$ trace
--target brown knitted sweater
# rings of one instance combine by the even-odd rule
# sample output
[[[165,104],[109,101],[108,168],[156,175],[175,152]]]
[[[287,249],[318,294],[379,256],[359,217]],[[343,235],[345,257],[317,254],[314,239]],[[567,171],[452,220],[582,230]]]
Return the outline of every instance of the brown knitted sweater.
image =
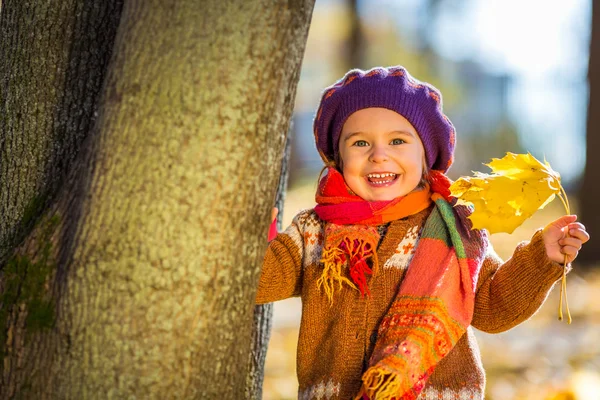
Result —
[[[312,209],[300,212],[286,231],[280,234],[270,243],[265,257],[256,300],[261,304],[301,295],[302,312],[297,355],[297,370],[299,385],[298,399],[350,399],[360,388],[362,374],[365,370],[376,340],[378,324],[394,300],[417,244],[420,229],[430,212],[430,208],[417,214],[391,222],[377,250],[379,265],[378,273],[369,279],[370,298],[362,298],[359,292],[345,286],[335,292],[333,305],[330,304],[325,293],[318,289],[316,282],[322,272],[319,262],[322,253],[324,225]],[[490,333],[506,331],[531,317],[543,303],[553,285],[561,276],[563,267],[547,258],[540,230],[529,241],[518,245],[511,259],[504,263],[489,246],[479,277],[472,325],[448,355],[441,360],[418,399],[483,399],[485,378],[478,347],[471,327]]]

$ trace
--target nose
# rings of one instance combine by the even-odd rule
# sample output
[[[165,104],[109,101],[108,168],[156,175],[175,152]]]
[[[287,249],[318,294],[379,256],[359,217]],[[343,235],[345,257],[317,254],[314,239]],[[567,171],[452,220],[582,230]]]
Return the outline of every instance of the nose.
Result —
[[[380,163],[384,162],[388,160],[387,150],[385,146],[377,144],[372,146],[371,151],[369,155],[369,161],[373,162],[374,163]]]

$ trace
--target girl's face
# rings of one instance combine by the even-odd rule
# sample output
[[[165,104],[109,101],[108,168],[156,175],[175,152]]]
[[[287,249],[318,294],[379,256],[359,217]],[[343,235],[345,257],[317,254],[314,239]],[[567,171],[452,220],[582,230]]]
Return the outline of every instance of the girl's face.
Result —
[[[406,195],[415,189],[420,183],[424,169],[424,149],[419,136],[410,122],[401,115],[393,111],[383,108],[365,108],[351,114],[344,124],[340,137],[339,146],[342,173],[347,184],[352,191],[366,201],[378,201],[391,200],[397,197]]]

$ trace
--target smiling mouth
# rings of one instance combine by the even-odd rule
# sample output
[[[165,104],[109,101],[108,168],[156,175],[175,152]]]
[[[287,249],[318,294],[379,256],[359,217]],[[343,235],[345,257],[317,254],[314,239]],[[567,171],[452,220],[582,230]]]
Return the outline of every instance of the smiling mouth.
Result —
[[[368,182],[373,185],[378,186],[386,186],[391,184],[397,179],[399,175],[392,173],[385,173],[379,174],[377,173],[367,174],[366,177]]]

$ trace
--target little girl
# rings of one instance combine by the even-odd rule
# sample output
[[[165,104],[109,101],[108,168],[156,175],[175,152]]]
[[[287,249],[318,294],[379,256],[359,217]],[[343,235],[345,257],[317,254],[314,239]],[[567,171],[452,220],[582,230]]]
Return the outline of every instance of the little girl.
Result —
[[[504,263],[493,251],[485,231],[471,230],[470,208],[456,203],[449,193],[450,180],[444,175],[453,162],[455,128],[443,113],[441,95],[433,86],[417,81],[402,67],[350,70],[342,79],[324,91],[314,123],[316,146],[326,165],[326,175],[320,179],[315,208],[298,213],[290,226],[271,241],[265,257],[256,302],[266,303],[301,295],[302,313],[298,346],[297,365],[299,399],[484,399],[485,376],[472,327],[491,333],[506,331],[531,317],[543,303],[554,283],[562,276],[565,254],[571,262],[589,237],[583,225],[575,222],[577,216],[564,216],[537,231],[529,242],[518,245],[511,259]]]

